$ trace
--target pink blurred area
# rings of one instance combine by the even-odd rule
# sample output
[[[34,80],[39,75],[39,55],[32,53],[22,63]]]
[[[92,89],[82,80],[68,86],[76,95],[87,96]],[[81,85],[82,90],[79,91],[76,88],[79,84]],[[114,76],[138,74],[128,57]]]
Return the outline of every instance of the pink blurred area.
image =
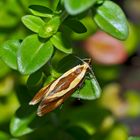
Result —
[[[89,38],[84,42],[84,47],[87,52],[97,63],[109,65],[116,64],[120,64],[125,62],[128,56],[126,50],[125,50],[123,42],[114,38],[106,33],[101,31],[98,31],[98,32]]]

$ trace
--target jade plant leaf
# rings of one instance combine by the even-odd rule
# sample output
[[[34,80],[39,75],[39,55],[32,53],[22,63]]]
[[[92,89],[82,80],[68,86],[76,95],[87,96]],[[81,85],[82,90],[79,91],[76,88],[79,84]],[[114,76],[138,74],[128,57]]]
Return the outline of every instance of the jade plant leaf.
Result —
[[[127,21],[123,12],[119,6],[113,2],[111,1],[105,1],[103,4],[96,9],[96,13],[93,13],[93,17],[97,25],[104,31],[117,38],[121,40],[125,40],[128,36],[128,28]]]
[[[99,98],[101,94],[101,89],[98,82],[95,77],[96,76],[94,76],[91,74],[89,74],[89,79],[85,79],[84,83],[81,83],[84,85],[81,85],[81,89],[79,86],[79,89],[75,91],[72,95],[72,97],[78,98],[80,99],[91,100]]]
[[[26,27],[30,29],[32,31],[36,33],[38,33],[41,26],[42,26],[46,23],[39,17],[38,17],[31,15],[27,15],[22,17],[22,21]]]
[[[88,30],[86,28],[80,21],[72,19],[67,19],[69,20],[65,20],[64,23],[66,25],[75,32],[78,33],[84,33]]]
[[[57,31],[60,25],[61,21],[60,22],[60,17],[56,16],[57,17],[54,17],[47,22],[40,28],[39,32],[39,36],[43,38],[48,38],[55,34]]]
[[[78,14],[86,10],[92,6],[97,0],[76,0],[78,1],[72,0],[64,0],[64,5],[66,9],[69,14],[74,15]]]
[[[28,7],[30,8],[29,9],[32,14],[36,16],[42,17],[46,17],[51,18],[53,15],[53,11],[49,8],[44,6],[38,5],[32,5]]]
[[[42,67],[50,58],[52,55],[53,51],[53,47],[51,42],[50,41],[44,42],[39,40],[38,36],[35,34],[33,35],[31,35],[24,39],[22,43],[21,44],[20,48],[18,52],[18,58],[17,63],[18,61],[18,67],[19,71],[23,74],[30,74],[36,71]]]
[[[32,132],[39,127],[43,125],[44,125],[44,124],[46,121],[44,117],[43,118],[36,116],[36,108],[28,105],[22,105],[16,112],[12,119],[11,118],[10,126],[10,130],[11,134],[15,137],[23,136],[24,135]]]
[[[19,40],[9,40],[5,42],[0,48],[0,56],[5,63],[11,68],[13,69],[17,69],[17,52],[20,46],[20,44]]]
[[[71,44],[65,37],[64,34],[63,36],[61,32],[57,32],[54,36],[53,34],[53,38],[52,36],[51,39],[50,39],[53,45],[59,50],[65,53],[72,53],[72,49]]]
[[[73,54],[70,54],[66,56],[61,59],[57,64],[55,68],[55,70],[59,73],[63,74],[64,73],[70,69],[74,67],[79,64],[81,64],[81,61],[74,56]]]
[[[28,89],[34,89],[34,90],[39,87],[41,86],[39,85],[42,85],[43,78],[43,74],[41,70],[39,71],[38,71],[30,75],[27,81],[27,85]]]
[[[28,106],[28,109],[22,107],[20,108],[19,109],[15,115],[11,120],[10,127],[10,131],[12,135],[16,137],[24,135],[32,132],[34,129],[28,126],[33,120],[35,117],[35,111],[33,112],[31,108],[30,110]],[[21,113],[21,109],[24,113],[24,114],[22,117],[21,114],[19,114],[19,112]]]

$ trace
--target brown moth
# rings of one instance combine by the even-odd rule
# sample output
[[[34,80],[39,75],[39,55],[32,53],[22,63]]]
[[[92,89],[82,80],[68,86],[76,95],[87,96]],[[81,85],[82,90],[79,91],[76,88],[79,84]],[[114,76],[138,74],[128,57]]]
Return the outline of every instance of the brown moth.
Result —
[[[43,115],[48,113],[55,109],[63,103],[76,89],[83,80],[87,71],[89,68],[89,63],[85,62],[81,65],[78,65],[74,67],[66,72],[61,76],[57,79],[48,85],[42,88],[34,97],[30,102],[29,104],[32,105],[34,105],[40,102],[41,100],[41,102],[38,107],[37,114],[39,116],[43,116]]]

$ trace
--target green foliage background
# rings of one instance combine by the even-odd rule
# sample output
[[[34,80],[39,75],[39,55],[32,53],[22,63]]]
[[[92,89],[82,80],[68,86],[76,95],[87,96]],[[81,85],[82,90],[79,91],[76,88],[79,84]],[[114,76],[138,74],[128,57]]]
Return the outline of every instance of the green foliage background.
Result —
[[[64,105],[43,117],[36,116],[36,112],[37,106],[33,107],[28,105],[29,102],[38,90],[60,76],[66,71],[80,63],[82,63],[75,56],[82,58],[82,59],[90,56],[81,48],[76,45],[96,33],[99,29],[122,41],[128,54],[128,58],[131,58],[137,51],[138,37],[140,32],[139,26],[133,25],[129,20],[127,21],[124,13],[120,6],[113,1],[103,0],[49,0],[0,0],[0,84],[0,140],[28,140],[32,139],[37,140],[44,140],[48,139],[57,140],[116,140],[127,140],[129,135],[133,134],[130,126],[126,122],[129,118],[133,119],[138,117],[140,113],[139,108],[140,102],[139,91],[134,88],[125,88],[125,81],[123,81],[121,75],[123,71],[127,71],[127,64],[109,66],[96,63],[92,65],[94,71],[102,90],[102,94],[100,96],[99,87],[95,78],[87,78],[79,92],[77,89],[73,95],[74,98],[70,98]],[[135,72],[135,70],[129,80],[132,81]],[[135,140],[140,139],[130,137],[129,140]],[[119,96],[120,93],[124,93],[123,98]],[[129,24],[130,29],[127,28]],[[140,73],[139,70],[136,75]]]

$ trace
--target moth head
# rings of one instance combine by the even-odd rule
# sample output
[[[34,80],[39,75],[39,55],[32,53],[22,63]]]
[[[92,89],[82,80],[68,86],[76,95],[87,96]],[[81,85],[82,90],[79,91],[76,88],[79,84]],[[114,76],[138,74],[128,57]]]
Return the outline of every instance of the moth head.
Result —
[[[90,57],[89,59],[84,59],[83,62],[86,69],[90,69],[91,61]]]
[[[85,58],[87,59],[83,59],[84,63],[88,63],[86,64],[91,65],[91,58]]]
[[[91,63],[91,58],[86,58],[82,59],[77,56],[74,57],[78,58],[81,62],[82,61],[84,65],[88,68],[90,67]]]

